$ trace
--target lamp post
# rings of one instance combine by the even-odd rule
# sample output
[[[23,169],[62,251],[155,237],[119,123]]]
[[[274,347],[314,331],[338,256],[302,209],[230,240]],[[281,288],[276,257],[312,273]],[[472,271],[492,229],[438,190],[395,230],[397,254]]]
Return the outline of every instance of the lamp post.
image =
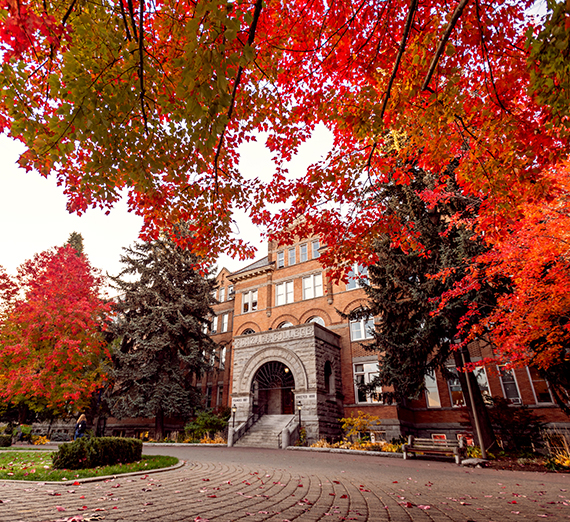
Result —
[[[297,403],[298,414],[298,418],[299,426],[301,426],[301,416],[302,404],[300,400]]]
[[[232,413],[232,428],[235,428],[235,416],[237,409],[237,408],[234,404],[231,409]]]

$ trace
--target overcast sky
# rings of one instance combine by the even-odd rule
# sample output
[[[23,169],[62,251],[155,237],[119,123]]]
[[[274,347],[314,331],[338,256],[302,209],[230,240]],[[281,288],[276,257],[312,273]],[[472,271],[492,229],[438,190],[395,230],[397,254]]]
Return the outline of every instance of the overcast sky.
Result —
[[[61,188],[57,186],[55,178],[46,179],[34,172],[27,173],[15,164],[22,149],[21,144],[0,135],[0,218],[2,225],[0,231],[0,265],[13,275],[20,264],[34,255],[51,247],[64,244],[72,231],[80,232],[84,239],[84,247],[92,265],[115,276],[120,270],[120,256],[122,247],[130,245],[137,239],[142,223],[141,218],[127,211],[126,204],[121,202],[106,216],[102,210],[89,209],[81,218],[66,211],[66,199]],[[298,155],[290,164],[291,173],[299,175],[305,172],[308,165],[322,158],[332,145],[332,136],[323,126],[315,131],[310,141],[304,144]],[[272,175],[273,169],[270,154],[263,144],[250,142],[242,147],[240,169],[246,177]],[[261,240],[261,231],[252,226],[249,219],[238,218],[237,226],[241,237],[258,247],[257,258],[267,254],[266,243]],[[252,261],[240,262],[224,256],[217,261],[218,268],[225,266],[232,271],[247,265]]]

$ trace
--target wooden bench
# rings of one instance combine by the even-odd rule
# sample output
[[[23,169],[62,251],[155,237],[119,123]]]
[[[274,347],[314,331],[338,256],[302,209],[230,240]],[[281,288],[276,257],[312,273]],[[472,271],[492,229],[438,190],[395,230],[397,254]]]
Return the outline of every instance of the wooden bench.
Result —
[[[456,464],[460,464],[462,458],[466,452],[465,441],[463,437],[457,441],[441,440],[436,440],[424,438],[415,438],[414,436],[410,435],[408,439],[408,443],[402,446],[403,456],[404,460],[408,458],[408,454],[415,453],[419,453],[436,454],[450,456],[454,456]]]

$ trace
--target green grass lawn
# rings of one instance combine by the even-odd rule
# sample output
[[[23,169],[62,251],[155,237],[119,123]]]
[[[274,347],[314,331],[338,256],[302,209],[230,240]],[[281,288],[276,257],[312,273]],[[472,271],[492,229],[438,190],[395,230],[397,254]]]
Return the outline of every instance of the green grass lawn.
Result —
[[[123,464],[79,470],[52,470],[52,451],[23,450],[0,452],[0,480],[65,481],[74,481],[75,479],[119,474],[156,469],[172,466],[178,462],[178,458],[166,456],[143,456],[140,461],[128,464]]]

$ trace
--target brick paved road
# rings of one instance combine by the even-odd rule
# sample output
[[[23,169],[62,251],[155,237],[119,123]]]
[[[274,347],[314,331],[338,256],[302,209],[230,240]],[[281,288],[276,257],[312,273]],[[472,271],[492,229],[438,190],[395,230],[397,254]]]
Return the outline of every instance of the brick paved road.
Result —
[[[16,482],[0,484],[0,522],[41,522],[94,520],[139,522],[144,521],[176,522],[191,521],[262,521],[333,522],[341,520],[402,522],[407,521],[475,521],[570,520],[570,475],[542,474],[459,468],[453,464],[423,460],[407,461],[396,459],[323,453],[253,449],[153,447],[144,449],[146,453],[171,454],[187,460],[187,465],[175,471],[76,485],[71,480],[64,485],[45,485]]]

